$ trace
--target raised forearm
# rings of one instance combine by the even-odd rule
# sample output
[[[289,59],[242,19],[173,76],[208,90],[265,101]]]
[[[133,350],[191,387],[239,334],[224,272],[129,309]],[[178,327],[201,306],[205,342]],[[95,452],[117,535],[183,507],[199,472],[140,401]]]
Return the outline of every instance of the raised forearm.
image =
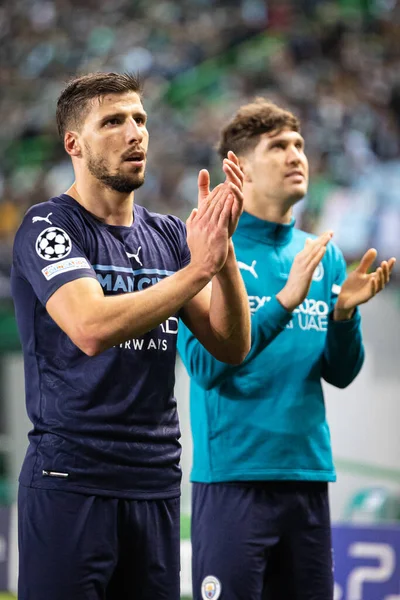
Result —
[[[357,311],[350,320],[336,321],[332,319],[329,323],[328,330],[322,366],[322,376],[326,381],[339,388],[343,388],[350,384],[355,378],[361,369],[364,359],[364,349],[363,345],[359,313]]]
[[[225,265],[212,281],[212,289],[210,307],[210,326],[218,342],[228,356],[232,353],[241,355],[243,359],[250,350],[250,336],[251,332],[250,313],[247,294],[236,260],[233,245],[231,242]]]
[[[208,283],[209,277],[202,269],[189,265],[173,275],[142,291],[112,296],[104,296],[100,287],[96,281],[88,278],[74,281],[60,288],[47,303],[47,308],[51,316],[81,350],[89,355],[94,355],[130,339],[138,337],[153,329],[173,315]]]
[[[259,355],[283,331],[291,319],[291,314],[286,311],[274,296],[271,301],[264,304],[251,319],[251,349],[240,366],[230,364],[226,360],[222,363],[222,356],[218,361],[205,348],[193,335],[189,329],[184,326],[180,327],[178,338],[178,348],[182,359],[190,376],[194,379],[199,386],[208,390],[220,384],[224,379],[232,374],[232,369],[237,369],[247,364]]]

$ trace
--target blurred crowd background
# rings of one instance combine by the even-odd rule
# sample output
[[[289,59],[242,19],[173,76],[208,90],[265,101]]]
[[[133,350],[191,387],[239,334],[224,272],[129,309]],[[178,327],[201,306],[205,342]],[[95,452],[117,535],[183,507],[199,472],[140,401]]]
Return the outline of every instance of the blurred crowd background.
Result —
[[[369,246],[377,247],[379,260],[400,255],[400,0],[0,0],[0,509],[0,590],[4,571],[1,505],[15,501],[17,475],[26,447],[26,432],[30,426],[23,407],[24,385],[22,357],[12,306],[9,278],[14,235],[27,208],[65,191],[74,180],[71,164],[56,131],[55,113],[57,97],[69,79],[79,74],[99,71],[140,72],[145,78],[144,106],[149,114],[150,145],[146,182],[135,194],[135,200],[156,212],[173,213],[185,220],[197,202],[197,175],[200,168],[209,168],[214,186],[224,178],[215,149],[220,129],[240,105],[258,96],[265,96],[300,116],[310,164],[310,186],[308,196],[294,209],[298,226],[315,233],[332,228],[349,265],[355,265]],[[340,482],[330,489],[333,520],[400,521],[399,416],[400,264],[396,265],[390,288],[362,308],[367,360],[359,379],[347,390],[326,389],[327,406]],[[190,489],[188,478],[191,463],[187,376],[178,360],[176,386],[183,436],[183,513],[190,512]],[[13,563],[8,571],[16,579],[17,567]]]
[[[311,186],[306,200],[297,207],[298,225],[316,233],[326,227],[335,229],[335,238],[349,262],[357,261],[368,246],[377,247],[381,259],[400,254],[400,5],[399,0],[268,0],[179,0],[16,0],[0,4],[0,297],[9,298],[9,272],[14,234],[27,207],[65,191],[72,181],[72,168],[56,132],[55,113],[56,99],[68,79],[77,74],[98,71],[140,71],[145,77],[144,105],[149,113],[150,147],[146,184],[136,194],[137,201],[155,211],[174,213],[185,219],[197,201],[196,175],[201,167],[210,168],[213,184],[223,177],[214,148],[220,127],[241,104],[261,94],[292,110],[301,118],[311,169]]]

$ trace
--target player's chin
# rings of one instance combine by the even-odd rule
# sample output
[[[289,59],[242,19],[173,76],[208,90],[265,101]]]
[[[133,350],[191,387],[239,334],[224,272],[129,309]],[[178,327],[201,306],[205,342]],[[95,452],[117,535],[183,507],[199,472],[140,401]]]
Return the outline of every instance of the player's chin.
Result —
[[[137,189],[143,185],[145,180],[145,175],[144,171],[141,173],[135,174],[135,176],[131,177],[130,180],[132,185],[132,189],[134,190]]]
[[[132,182],[137,182],[141,181],[142,183],[144,182],[145,174],[145,170],[144,166],[138,166],[136,167],[131,167],[124,171],[120,171],[120,175],[127,180],[131,181]]]
[[[125,177],[126,177],[132,181],[142,181],[143,183],[145,176],[145,169],[144,165],[142,166],[132,167],[128,170],[129,171],[124,173]]]
[[[300,183],[295,185],[292,185],[289,194],[290,197],[296,202],[302,199],[306,195],[307,191],[307,185],[304,181],[304,183]]]
[[[116,191],[120,193],[129,194],[143,185],[145,177],[144,178],[144,173],[138,174],[132,174],[128,177],[126,174],[122,175],[121,172],[119,175],[115,175],[111,177],[102,178],[102,182],[107,186]]]

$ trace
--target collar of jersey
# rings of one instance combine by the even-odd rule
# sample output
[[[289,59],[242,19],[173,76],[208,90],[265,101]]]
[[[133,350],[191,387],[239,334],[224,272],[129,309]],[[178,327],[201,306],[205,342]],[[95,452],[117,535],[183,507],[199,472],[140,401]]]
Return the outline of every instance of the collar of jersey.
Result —
[[[133,222],[130,226],[118,225],[113,225],[106,223],[99,218],[95,215],[87,210],[87,209],[71,196],[65,193],[64,193],[59,196],[52,199],[55,201],[61,200],[64,202],[79,209],[79,210],[87,215],[90,219],[95,221],[100,227],[103,227],[113,231],[126,231],[130,232],[135,227],[137,223],[138,211],[138,205],[134,205],[134,218]]]
[[[293,234],[295,220],[292,216],[291,222],[287,224],[281,224],[260,219],[244,211],[240,218],[236,233],[238,235],[253,239],[266,244],[277,245],[286,245],[291,241]]]

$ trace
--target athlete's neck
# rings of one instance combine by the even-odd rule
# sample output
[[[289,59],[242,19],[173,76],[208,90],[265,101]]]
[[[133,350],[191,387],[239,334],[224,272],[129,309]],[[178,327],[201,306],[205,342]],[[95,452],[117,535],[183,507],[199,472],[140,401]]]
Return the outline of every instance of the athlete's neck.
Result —
[[[66,193],[73,198],[89,212],[108,225],[128,226],[132,225],[133,219],[134,193],[124,194],[114,191],[101,185],[96,189],[86,189],[85,185],[75,183],[68,189]]]
[[[260,219],[275,223],[285,224],[290,223],[292,216],[292,204],[286,206],[275,202],[264,199],[261,201],[257,201],[254,197],[245,195],[244,200],[244,210],[250,214]]]

